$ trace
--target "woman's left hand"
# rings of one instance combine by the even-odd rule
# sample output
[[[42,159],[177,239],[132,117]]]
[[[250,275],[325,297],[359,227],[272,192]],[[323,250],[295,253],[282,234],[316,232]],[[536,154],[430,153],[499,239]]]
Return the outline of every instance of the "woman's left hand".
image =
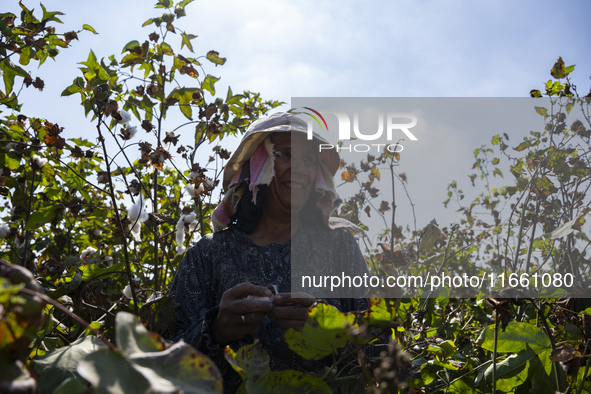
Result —
[[[302,330],[308,315],[308,309],[315,303],[316,298],[306,293],[300,292],[295,293],[280,293],[275,295],[274,302],[275,306],[272,311],[267,313],[268,316],[272,317],[277,325],[284,331],[290,328],[293,328],[297,330]]]

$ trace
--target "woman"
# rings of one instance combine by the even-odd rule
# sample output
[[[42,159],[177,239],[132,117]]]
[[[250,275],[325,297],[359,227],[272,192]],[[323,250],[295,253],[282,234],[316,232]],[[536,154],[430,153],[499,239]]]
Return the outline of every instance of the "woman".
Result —
[[[368,272],[364,259],[351,233],[343,228],[333,228],[329,216],[339,203],[332,179],[339,166],[339,156],[335,150],[325,150],[318,154],[318,143],[327,141],[314,133],[314,140],[307,140],[307,124],[287,113],[276,113],[253,123],[226,166],[223,185],[226,192],[223,202],[217,207],[212,218],[215,232],[203,238],[188,251],[175,277],[171,291],[179,305],[176,310],[178,330],[173,340],[183,339],[213,359],[224,374],[225,392],[234,392],[242,381],[223,358],[223,348],[228,344],[235,350],[257,338],[271,357],[271,370],[279,370],[299,367],[311,371],[322,367],[322,363],[305,360],[289,350],[282,337],[282,332],[289,328],[302,329],[309,309],[316,299],[312,297],[291,297],[291,283],[304,272],[308,275],[333,272],[360,275]],[[367,309],[365,298],[330,298],[325,300],[342,311]],[[346,289],[342,295],[362,297],[366,289]],[[292,256],[302,261],[313,262],[312,266],[292,266]],[[267,285],[274,285],[278,291],[272,304],[268,298],[272,293]]]

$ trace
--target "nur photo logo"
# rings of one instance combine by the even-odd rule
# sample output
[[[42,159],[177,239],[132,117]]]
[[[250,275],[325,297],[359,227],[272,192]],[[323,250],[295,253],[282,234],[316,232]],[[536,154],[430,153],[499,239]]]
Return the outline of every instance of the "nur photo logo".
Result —
[[[318,124],[322,132],[330,132],[324,115],[334,114],[338,123],[338,144],[319,144],[319,151],[326,149],[335,149],[339,152],[344,151],[365,153],[375,149],[376,152],[382,152],[384,147],[391,152],[402,152],[403,146],[399,143],[390,143],[396,138],[400,138],[400,131],[413,142],[419,139],[409,130],[417,125],[418,121],[415,114],[394,112],[377,112],[377,131],[360,128],[360,117],[358,111],[352,114],[353,122],[346,112],[333,109],[316,110],[309,107],[301,107],[299,108],[292,108],[289,112],[295,115],[303,115],[302,119],[308,124],[307,138],[312,141],[314,124]],[[370,141],[384,140],[384,133],[387,143],[357,144],[344,145],[343,141],[357,140]]]

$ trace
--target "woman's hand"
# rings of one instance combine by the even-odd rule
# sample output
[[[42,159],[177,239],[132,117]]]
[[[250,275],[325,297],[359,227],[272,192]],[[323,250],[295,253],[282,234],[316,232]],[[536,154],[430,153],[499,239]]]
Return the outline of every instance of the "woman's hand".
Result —
[[[269,289],[249,283],[241,283],[223,293],[220,303],[217,317],[212,323],[210,327],[213,339],[217,343],[221,345],[225,345],[234,340],[240,339],[246,334],[256,328],[267,312],[273,310],[273,303],[266,301],[246,298],[250,295],[260,297],[268,297],[272,294]]]
[[[280,293],[275,296],[275,308],[267,315],[273,317],[275,322],[285,332],[288,328],[293,328],[297,330],[302,330],[308,315],[309,308],[313,305],[316,300],[314,297],[306,293],[300,292],[293,293]]]

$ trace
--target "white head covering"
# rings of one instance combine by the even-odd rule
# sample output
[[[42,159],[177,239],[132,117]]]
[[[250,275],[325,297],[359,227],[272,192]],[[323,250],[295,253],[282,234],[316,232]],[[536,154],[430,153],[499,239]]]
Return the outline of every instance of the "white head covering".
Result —
[[[281,132],[293,133],[292,132],[308,133],[308,125],[303,121],[290,113],[280,112],[259,119],[250,125],[237,149],[233,154],[224,169],[223,186],[225,193],[223,200],[214,211],[212,219],[215,232],[229,225],[231,215],[235,213],[239,202],[246,189],[246,184],[253,193],[253,200],[256,199],[256,194],[260,185],[268,185],[275,175],[273,145],[269,138],[271,134]],[[315,207],[321,212],[325,224],[329,226],[329,216],[340,203],[334,184],[333,178],[340,165],[340,158],[336,150],[332,149],[322,149],[318,163],[315,187],[316,192],[321,195]],[[319,142],[328,144],[328,140],[313,132],[313,138]]]

